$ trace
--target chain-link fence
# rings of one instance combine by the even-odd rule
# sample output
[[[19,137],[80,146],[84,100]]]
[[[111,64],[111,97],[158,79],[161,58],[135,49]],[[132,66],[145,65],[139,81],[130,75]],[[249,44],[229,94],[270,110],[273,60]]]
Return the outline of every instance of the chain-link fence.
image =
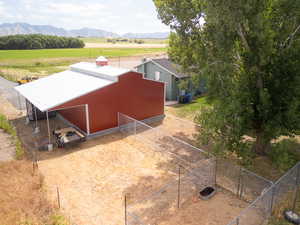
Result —
[[[267,191],[273,183],[233,163],[232,161],[223,159],[217,159],[206,152],[170,135],[165,131],[158,128],[154,128],[147,124],[136,120],[119,112],[119,127],[121,132],[127,137],[133,138],[132,144],[135,144],[137,148],[145,148],[160,152],[170,159],[171,166],[168,167],[173,173],[177,168],[181,168],[181,173],[160,189],[141,200],[132,202],[128,206],[128,217],[131,218],[127,224],[136,224],[136,220],[141,224],[156,224],[160,221],[163,221],[173,214],[185,204],[191,204],[191,199],[195,198],[199,198],[199,191],[206,187],[211,187],[225,189],[231,192],[238,198],[249,204],[257,199],[263,193]],[[263,203],[268,200],[262,199]],[[262,213],[262,211],[257,212]]]
[[[300,162],[299,162],[277,181],[270,188],[264,189],[260,196],[253,202],[237,217],[230,223],[227,225],[258,225],[266,223],[267,221],[272,215],[279,216],[283,214],[284,210],[289,209],[295,209],[295,205],[298,199],[299,185],[300,176],[299,178],[300,166]]]
[[[206,174],[211,174],[214,172],[209,170],[214,168],[213,166],[211,167],[204,163],[201,167],[192,169],[191,171],[185,171],[184,167],[179,167],[178,172],[177,178],[168,183],[156,192],[150,194],[141,200],[128,205],[128,209],[127,211],[129,218],[127,225],[137,224],[142,225],[151,224],[156,224],[163,221],[168,220],[168,218],[176,213],[176,211],[183,207],[186,203],[188,204],[194,197],[199,196],[199,191],[208,186],[215,187],[214,179]]]
[[[253,202],[259,196],[272,185],[272,182],[244,168],[240,166],[235,164],[231,161],[227,159],[217,159],[216,170],[216,183],[223,188],[235,194],[238,198],[243,200],[249,203]]]

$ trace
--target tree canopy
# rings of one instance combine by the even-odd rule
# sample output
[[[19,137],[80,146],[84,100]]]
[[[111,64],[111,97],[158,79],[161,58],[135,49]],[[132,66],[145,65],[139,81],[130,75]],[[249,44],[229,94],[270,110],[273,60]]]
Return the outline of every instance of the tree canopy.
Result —
[[[42,49],[65,48],[80,48],[84,47],[84,42],[81,40],[77,38],[67,37],[63,37],[47,35],[37,34],[30,34],[28,35],[14,35],[4,36],[0,37],[0,50],[25,49]]]
[[[291,136],[296,135],[300,128],[300,0],[294,0],[160,0],[154,0],[160,19],[172,28],[173,32],[170,38],[170,45],[169,54],[172,60],[181,65],[187,71],[192,73],[196,76],[203,76],[207,78],[208,92],[214,107],[207,109],[197,118],[203,127],[202,136],[208,140],[212,140],[221,148],[234,151],[242,155],[244,147],[247,143],[248,137],[252,137],[254,141],[250,143],[254,152],[262,154],[266,153],[271,140],[283,135]]]

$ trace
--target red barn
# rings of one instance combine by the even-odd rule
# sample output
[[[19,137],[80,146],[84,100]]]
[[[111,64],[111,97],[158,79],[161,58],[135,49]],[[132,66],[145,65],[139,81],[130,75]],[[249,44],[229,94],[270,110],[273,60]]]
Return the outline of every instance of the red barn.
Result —
[[[59,114],[65,119],[88,135],[99,134],[115,129],[118,125],[118,112],[126,114],[139,120],[149,119],[159,117],[164,115],[164,83],[150,80],[144,79],[142,74],[137,72],[110,66],[105,63],[98,62],[94,63],[88,63],[84,62],[71,65],[69,70],[65,71],[16,87],[17,91],[40,112],[46,112],[59,111]]]

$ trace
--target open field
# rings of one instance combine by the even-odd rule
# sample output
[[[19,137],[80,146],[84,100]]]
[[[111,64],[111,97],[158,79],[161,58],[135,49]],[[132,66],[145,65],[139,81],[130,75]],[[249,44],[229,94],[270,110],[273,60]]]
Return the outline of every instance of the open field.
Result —
[[[157,55],[164,54],[167,48],[91,48],[89,49],[57,49],[35,50],[14,50],[0,51],[0,75],[10,80],[16,81],[19,78],[26,76],[45,76],[68,69],[68,66],[74,63],[85,61],[89,61],[93,62],[95,58],[101,55],[108,57],[111,65],[123,67],[131,69],[140,63],[142,58],[145,56],[151,57]]]
[[[20,60],[20,61],[33,60],[37,60],[35,61],[41,60],[43,61],[52,58],[58,58],[65,59],[72,58],[70,59],[79,58],[95,58],[99,56],[112,57],[121,57],[138,55],[160,53],[165,52],[167,48],[93,48],[89,49],[84,48],[80,49],[54,49],[32,50],[0,50],[0,64],[2,65],[16,63]]]

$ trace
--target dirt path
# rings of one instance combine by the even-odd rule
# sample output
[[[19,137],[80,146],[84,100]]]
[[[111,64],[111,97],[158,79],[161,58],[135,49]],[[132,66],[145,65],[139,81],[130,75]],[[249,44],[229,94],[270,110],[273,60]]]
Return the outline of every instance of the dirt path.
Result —
[[[121,44],[103,43],[85,43],[85,48],[164,48],[168,46],[167,44],[131,44],[133,43],[125,44]]]
[[[15,152],[15,148],[11,138],[9,134],[5,133],[4,131],[0,129],[0,161],[9,161],[14,159]]]

